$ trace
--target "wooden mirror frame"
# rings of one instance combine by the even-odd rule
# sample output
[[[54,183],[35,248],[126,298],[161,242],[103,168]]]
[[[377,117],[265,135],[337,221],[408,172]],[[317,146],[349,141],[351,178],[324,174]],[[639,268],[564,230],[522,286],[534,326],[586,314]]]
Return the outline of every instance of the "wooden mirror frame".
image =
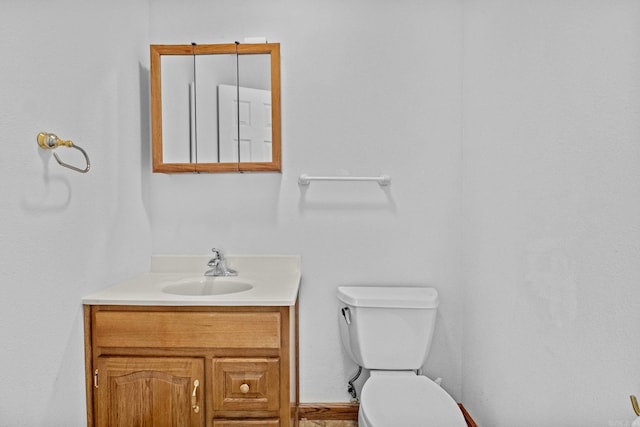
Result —
[[[152,161],[153,172],[169,173],[192,172],[210,172],[281,171],[281,117],[280,94],[280,43],[246,44],[231,44],[181,45],[150,45],[151,105]],[[163,163],[161,76],[161,55],[168,55],[236,54],[240,55],[263,54],[269,54],[271,66],[272,130],[272,157],[270,162],[179,163]]]

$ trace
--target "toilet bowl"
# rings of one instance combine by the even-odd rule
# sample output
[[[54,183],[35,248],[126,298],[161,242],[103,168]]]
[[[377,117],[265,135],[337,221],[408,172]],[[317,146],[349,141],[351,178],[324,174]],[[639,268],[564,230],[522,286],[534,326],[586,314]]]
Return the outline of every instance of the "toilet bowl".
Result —
[[[361,402],[358,417],[358,427],[466,427],[467,425],[457,404],[449,394],[431,379],[406,371],[398,372],[378,371],[372,371],[371,376],[364,384],[361,394]]]
[[[360,398],[359,427],[467,427],[464,416],[453,398],[437,384],[425,376],[416,374],[426,359],[431,344],[439,301],[437,292],[434,288],[414,286],[339,286],[338,298],[343,304],[339,310],[340,331],[343,344],[348,355],[360,366],[370,371],[370,377],[364,384]]]

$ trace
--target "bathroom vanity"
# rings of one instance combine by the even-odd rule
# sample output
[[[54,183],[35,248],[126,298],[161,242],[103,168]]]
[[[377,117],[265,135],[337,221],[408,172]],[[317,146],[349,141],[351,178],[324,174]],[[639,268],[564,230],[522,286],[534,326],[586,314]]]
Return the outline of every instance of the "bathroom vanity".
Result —
[[[229,262],[239,273],[238,278],[202,278],[207,257],[153,257],[151,273],[84,298],[85,350],[88,426],[129,426],[134,425],[232,427],[293,427],[298,398],[297,375],[297,297],[300,281],[300,258],[293,256],[277,257],[228,257]],[[218,282],[224,287],[215,290]]]

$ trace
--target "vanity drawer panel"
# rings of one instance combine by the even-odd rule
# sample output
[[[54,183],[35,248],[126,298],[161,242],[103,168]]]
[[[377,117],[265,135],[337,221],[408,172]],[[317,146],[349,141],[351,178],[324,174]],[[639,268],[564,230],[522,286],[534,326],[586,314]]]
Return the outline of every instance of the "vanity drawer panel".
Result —
[[[280,327],[280,313],[274,312],[181,312],[129,311],[96,311],[94,322],[94,334],[96,345],[104,347],[150,347],[173,348],[258,348],[279,349],[281,344]]]
[[[213,420],[213,427],[240,427],[244,426],[249,427],[279,427],[280,423],[278,419],[273,419],[269,420]]]
[[[265,411],[277,411],[279,407],[279,359],[275,358],[225,358],[213,360],[213,382],[214,388],[213,401],[214,411],[235,411],[242,410]]]

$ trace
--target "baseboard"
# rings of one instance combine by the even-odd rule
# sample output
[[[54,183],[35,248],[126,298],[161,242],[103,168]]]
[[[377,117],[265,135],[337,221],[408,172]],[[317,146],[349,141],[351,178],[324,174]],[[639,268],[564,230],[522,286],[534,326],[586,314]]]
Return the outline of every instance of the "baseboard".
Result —
[[[298,419],[303,420],[358,420],[358,411],[359,405],[350,403],[304,403],[298,405]]]
[[[478,426],[472,418],[464,406],[460,403],[458,404],[462,412],[468,427],[478,427]]]
[[[358,411],[359,405],[350,403],[306,403],[298,405],[298,420],[353,420],[357,421],[358,417]],[[462,404],[458,404],[467,424],[468,427],[479,427]]]

